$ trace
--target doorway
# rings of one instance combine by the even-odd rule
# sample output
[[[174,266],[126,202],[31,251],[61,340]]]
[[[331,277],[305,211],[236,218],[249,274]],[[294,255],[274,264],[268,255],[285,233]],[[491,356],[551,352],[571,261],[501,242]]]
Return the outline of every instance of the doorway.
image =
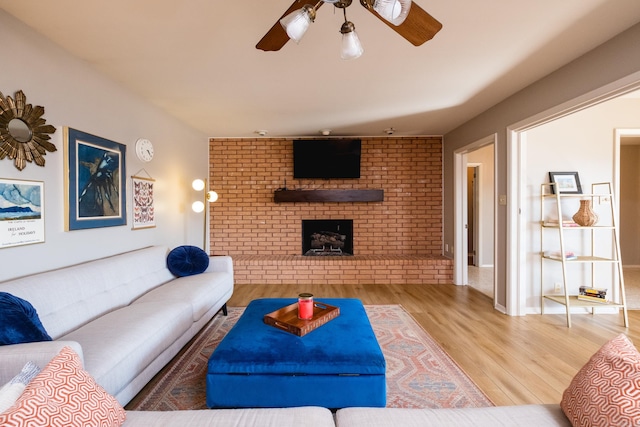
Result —
[[[619,178],[616,192],[618,196],[621,257],[625,285],[627,308],[634,310],[640,309],[640,225],[637,220],[640,214],[640,129],[615,129],[616,164]]]
[[[610,133],[613,126],[607,130],[599,137],[585,125],[595,123],[594,119],[586,120],[577,113],[594,114],[592,108],[621,97],[632,89],[640,89],[640,81],[613,91],[609,88],[602,88],[584,96],[581,102],[559,106],[507,127],[507,193],[504,200],[512,200],[507,204],[507,217],[506,232],[508,249],[505,254],[506,282],[505,290],[506,314],[517,316],[532,313],[540,313],[540,307],[528,303],[535,298],[539,298],[540,288],[539,265],[539,244],[536,240],[540,230],[533,231],[532,224],[539,222],[540,218],[535,216],[540,209],[538,200],[531,196],[548,175],[548,171],[555,166],[549,164],[548,152],[540,148],[562,133],[548,129],[542,129],[553,137],[540,139],[541,129],[562,119],[573,120],[568,126],[567,141],[576,140],[577,130],[581,131],[579,139],[585,146],[587,141],[599,149],[603,159],[616,168],[610,176],[604,176],[602,169],[586,163],[583,158],[577,159],[574,152],[566,149],[563,155],[558,157],[562,169],[589,171],[589,182],[612,181],[614,185],[614,194],[619,194],[619,165],[614,165],[613,159],[606,154],[606,145],[600,143],[607,138],[606,132]],[[616,115],[599,113],[597,119],[608,118],[613,123],[612,116],[620,121],[619,110]],[[635,120],[634,110],[627,110],[627,114],[632,117],[626,121]],[[531,139],[534,129],[537,134],[537,139]],[[578,116],[584,121],[578,123]],[[567,148],[561,145],[554,148]],[[598,141],[590,140],[598,137]]]
[[[468,226],[467,239],[468,266],[477,266],[477,249],[476,245],[478,240],[476,233],[478,229],[477,222],[478,218],[477,211],[477,206],[479,202],[478,197],[478,178],[480,165],[474,164],[467,164],[467,222]]]
[[[465,262],[455,263],[454,278],[454,283],[458,285],[468,285],[495,300],[495,278],[493,264],[495,248],[495,169],[495,137],[493,135],[466,147],[462,150],[455,153],[456,161],[456,186],[454,202],[456,212],[454,257]]]

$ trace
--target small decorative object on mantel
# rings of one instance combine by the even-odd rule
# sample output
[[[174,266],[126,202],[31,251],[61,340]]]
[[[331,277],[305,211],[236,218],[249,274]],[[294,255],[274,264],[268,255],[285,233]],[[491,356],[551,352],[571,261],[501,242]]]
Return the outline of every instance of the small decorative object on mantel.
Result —
[[[593,210],[591,206],[591,200],[580,200],[580,207],[578,211],[574,214],[573,219],[578,225],[583,226],[591,226],[596,224],[599,218],[597,214]]]
[[[43,117],[45,107],[26,104],[26,95],[21,90],[15,93],[15,100],[10,97],[5,97],[0,91],[0,161],[6,157],[14,160],[14,164],[19,170],[23,170],[28,162],[34,162],[39,166],[44,167],[46,151],[53,152],[58,150],[49,140],[56,129],[53,125],[45,125],[46,121]]]

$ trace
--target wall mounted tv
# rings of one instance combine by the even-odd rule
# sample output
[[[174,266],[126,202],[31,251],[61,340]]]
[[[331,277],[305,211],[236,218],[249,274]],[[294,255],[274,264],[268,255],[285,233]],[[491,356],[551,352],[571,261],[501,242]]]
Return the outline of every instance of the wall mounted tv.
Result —
[[[293,140],[294,178],[299,179],[337,179],[360,178],[361,139],[333,139],[317,140]]]

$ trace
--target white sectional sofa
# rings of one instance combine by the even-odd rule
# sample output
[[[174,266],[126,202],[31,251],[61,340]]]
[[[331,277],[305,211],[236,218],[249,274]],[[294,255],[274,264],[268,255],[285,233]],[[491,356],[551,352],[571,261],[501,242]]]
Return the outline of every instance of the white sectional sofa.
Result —
[[[0,291],[28,300],[37,310],[42,324],[53,340],[0,346],[0,416],[0,425],[40,426],[54,424],[42,420],[58,416],[56,422],[85,414],[110,416],[115,422],[105,423],[63,421],[64,425],[199,427],[420,427],[453,426],[564,427],[575,425],[640,426],[640,402],[637,398],[640,384],[640,353],[623,333],[612,339],[603,346],[576,375],[558,404],[448,409],[346,408],[333,413],[326,408],[314,407],[175,411],[126,411],[122,408],[227,302],[233,292],[233,267],[230,257],[211,257],[205,273],[176,278],[166,266],[168,248],[151,247],[74,266],[0,283]],[[23,389],[7,404],[5,384],[14,386],[16,378]],[[26,380],[23,374],[32,361],[43,370]],[[55,363],[66,355],[72,361],[67,364]],[[57,411],[67,411],[61,419]]]
[[[123,405],[130,401],[179,351],[226,303],[233,293],[233,265],[230,257],[224,256],[210,257],[208,268],[204,273],[176,278],[167,267],[168,247],[153,246],[52,271],[37,274],[0,283],[0,292],[5,292],[28,301],[37,311],[40,321],[53,341],[0,346],[0,385],[11,379],[27,360],[37,360],[40,353],[45,364],[63,345],[68,345],[80,355],[86,369],[102,387]]]
[[[541,427],[572,427],[558,403],[551,405],[528,405],[476,408],[432,409],[365,408],[361,407],[340,409],[334,414],[327,408],[315,407],[189,410],[185,411],[126,411],[126,419],[121,427],[143,427],[152,426],[175,427],[317,427],[470,427]],[[4,362],[8,360],[14,367],[12,376],[19,371],[26,360],[31,360],[43,368],[56,353],[55,348],[62,349],[66,342],[55,341],[49,346],[39,343],[23,344],[24,354],[12,353],[10,360],[0,351],[0,360]],[[12,378],[0,378],[0,385],[7,381]],[[0,412],[0,423],[3,416]]]

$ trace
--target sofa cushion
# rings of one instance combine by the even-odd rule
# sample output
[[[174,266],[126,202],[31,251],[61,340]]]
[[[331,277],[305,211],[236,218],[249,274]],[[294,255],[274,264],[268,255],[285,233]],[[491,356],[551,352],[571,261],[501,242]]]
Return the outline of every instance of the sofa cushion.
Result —
[[[178,301],[166,301],[141,304],[134,304],[109,313],[64,336],[63,339],[80,343],[84,353],[84,367],[106,391],[115,396],[143,369],[148,366],[171,345],[182,337],[192,324],[192,314],[190,304]]]
[[[88,373],[82,369],[79,357],[69,347],[65,347],[49,363],[28,385],[16,404],[0,415],[0,425],[29,427],[62,425],[71,427],[80,426],[110,427],[122,425],[126,417],[125,411],[114,398],[98,385]]]
[[[230,298],[232,291],[232,287],[224,284],[228,282],[232,283],[232,278],[228,273],[214,272],[206,272],[206,273],[177,278],[168,285],[159,287],[146,294],[134,302],[134,304],[153,302],[176,302],[181,301],[192,306],[193,321],[197,323],[212,307],[221,306]]]
[[[624,334],[620,334],[603,345],[579,371],[563,394],[561,405],[564,412],[574,426],[615,426],[619,427],[640,425],[640,354],[631,342]]]
[[[36,274],[0,283],[0,291],[7,292],[29,301],[37,311],[40,319],[47,332],[53,339],[57,339],[85,324],[117,308],[126,306],[145,293],[175,278],[166,266],[167,248],[162,246],[154,246],[137,250],[68,267]]]
[[[175,276],[180,277],[193,275],[202,273],[206,270],[209,264],[209,257],[205,251],[197,247],[188,245],[186,245],[177,247],[170,251],[167,257],[167,267]]]
[[[210,427],[230,426],[245,427],[335,427],[332,413],[329,409],[318,407],[298,407],[292,408],[234,409],[206,410],[166,411],[127,411],[126,427],[171,426]]]
[[[36,310],[29,302],[23,299],[6,292],[0,292],[0,345],[16,344],[21,343],[43,341],[51,341],[51,337],[47,333],[40,320]]]
[[[442,426],[473,427],[570,427],[572,426],[562,412],[558,404],[552,405],[526,405],[474,408],[417,409],[409,408],[347,408],[338,410],[336,414],[336,426],[341,427],[438,427]]]
[[[13,405],[22,394],[25,389],[27,384],[41,371],[39,367],[32,362],[27,362],[19,373],[0,389],[0,414]]]

